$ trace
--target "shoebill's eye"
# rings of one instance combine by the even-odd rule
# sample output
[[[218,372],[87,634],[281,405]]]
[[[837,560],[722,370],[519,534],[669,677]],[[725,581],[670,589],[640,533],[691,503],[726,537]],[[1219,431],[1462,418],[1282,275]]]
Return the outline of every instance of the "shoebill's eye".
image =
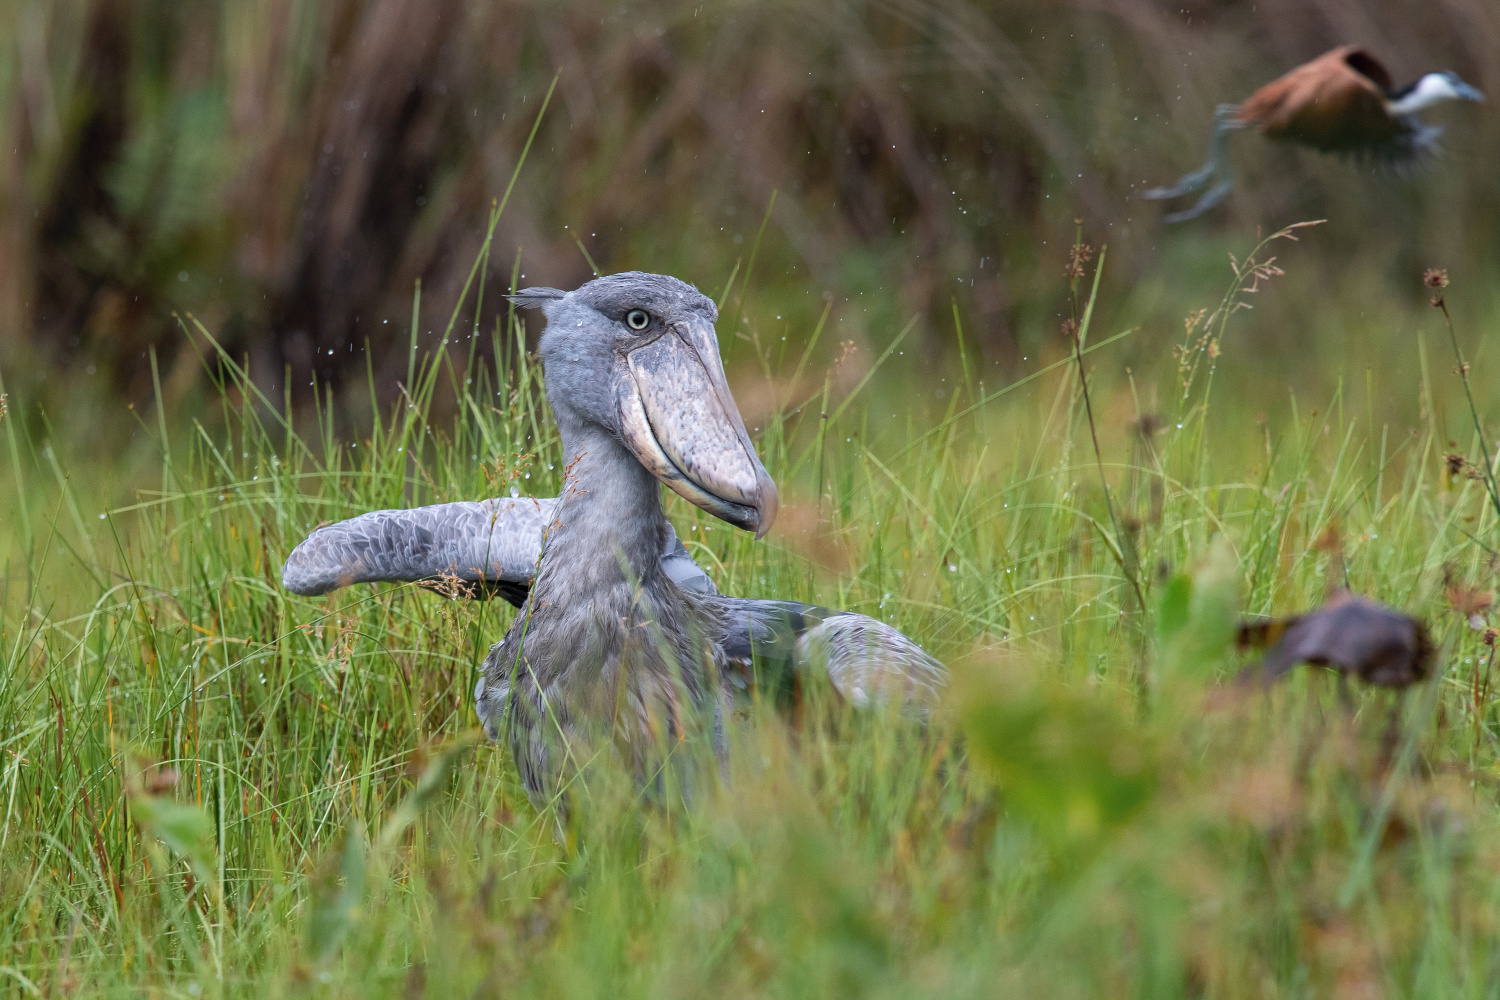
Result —
[[[639,309],[633,309],[625,314],[625,322],[629,328],[636,331],[640,331],[646,329],[650,322],[650,316],[646,311]]]

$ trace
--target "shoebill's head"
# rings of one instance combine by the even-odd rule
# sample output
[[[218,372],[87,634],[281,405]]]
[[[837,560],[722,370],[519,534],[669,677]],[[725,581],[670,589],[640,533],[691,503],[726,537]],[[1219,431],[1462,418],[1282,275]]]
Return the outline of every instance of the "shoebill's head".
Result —
[[[637,271],[598,278],[569,293],[549,288],[524,289],[511,297],[518,305],[542,309],[548,321],[540,342],[546,392],[565,440],[593,428],[602,429],[626,447],[652,475],[690,502],[726,521],[761,536],[770,528],[777,511],[777,489],[756,455],[725,378],[714,327],[718,312],[713,302],[690,285],[671,277]]]

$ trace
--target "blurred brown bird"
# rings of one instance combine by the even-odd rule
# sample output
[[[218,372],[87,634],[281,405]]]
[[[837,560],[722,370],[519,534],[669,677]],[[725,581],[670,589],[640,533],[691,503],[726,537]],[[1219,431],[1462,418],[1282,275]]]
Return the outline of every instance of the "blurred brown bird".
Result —
[[[1272,683],[1301,662],[1323,666],[1375,686],[1403,689],[1429,676],[1434,648],[1424,622],[1387,606],[1342,589],[1319,608],[1290,618],[1241,622],[1236,639],[1241,648],[1268,647],[1258,675],[1262,683]]]
[[[1387,68],[1366,50],[1353,45],[1336,48],[1270,82],[1238,105],[1226,104],[1217,108],[1207,163],[1170,186],[1148,190],[1143,196],[1152,200],[1174,199],[1219,179],[1193,207],[1165,216],[1168,223],[1191,219],[1220,204],[1233,187],[1227,160],[1227,137],[1233,130],[1256,128],[1267,138],[1303,145],[1317,150],[1367,159],[1384,168],[1402,171],[1415,167],[1432,152],[1441,129],[1417,119],[1416,112],[1447,100],[1483,101],[1483,94],[1451,72],[1431,72],[1403,87],[1395,88]]]

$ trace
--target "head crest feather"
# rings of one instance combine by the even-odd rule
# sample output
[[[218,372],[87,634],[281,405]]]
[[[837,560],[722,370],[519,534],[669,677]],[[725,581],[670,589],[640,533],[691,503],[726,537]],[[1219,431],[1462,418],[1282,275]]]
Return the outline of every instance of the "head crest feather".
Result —
[[[517,306],[524,309],[537,308],[542,308],[545,304],[562,299],[567,293],[556,288],[539,286],[520,290],[505,297]]]

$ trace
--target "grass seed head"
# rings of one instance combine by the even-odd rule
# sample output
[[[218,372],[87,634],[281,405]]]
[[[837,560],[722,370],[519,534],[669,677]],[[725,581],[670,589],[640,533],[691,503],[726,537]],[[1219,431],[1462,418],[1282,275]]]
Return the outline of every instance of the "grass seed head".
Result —
[[[1069,260],[1065,270],[1065,275],[1070,279],[1076,279],[1082,276],[1084,272],[1084,266],[1092,259],[1093,251],[1089,245],[1081,243],[1076,243],[1069,249]]]
[[[1430,268],[1424,271],[1423,280],[1425,286],[1435,290],[1439,290],[1448,287],[1449,281],[1446,270]],[[1441,293],[1429,297],[1429,304],[1435,308],[1444,308],[1444,298]]]

